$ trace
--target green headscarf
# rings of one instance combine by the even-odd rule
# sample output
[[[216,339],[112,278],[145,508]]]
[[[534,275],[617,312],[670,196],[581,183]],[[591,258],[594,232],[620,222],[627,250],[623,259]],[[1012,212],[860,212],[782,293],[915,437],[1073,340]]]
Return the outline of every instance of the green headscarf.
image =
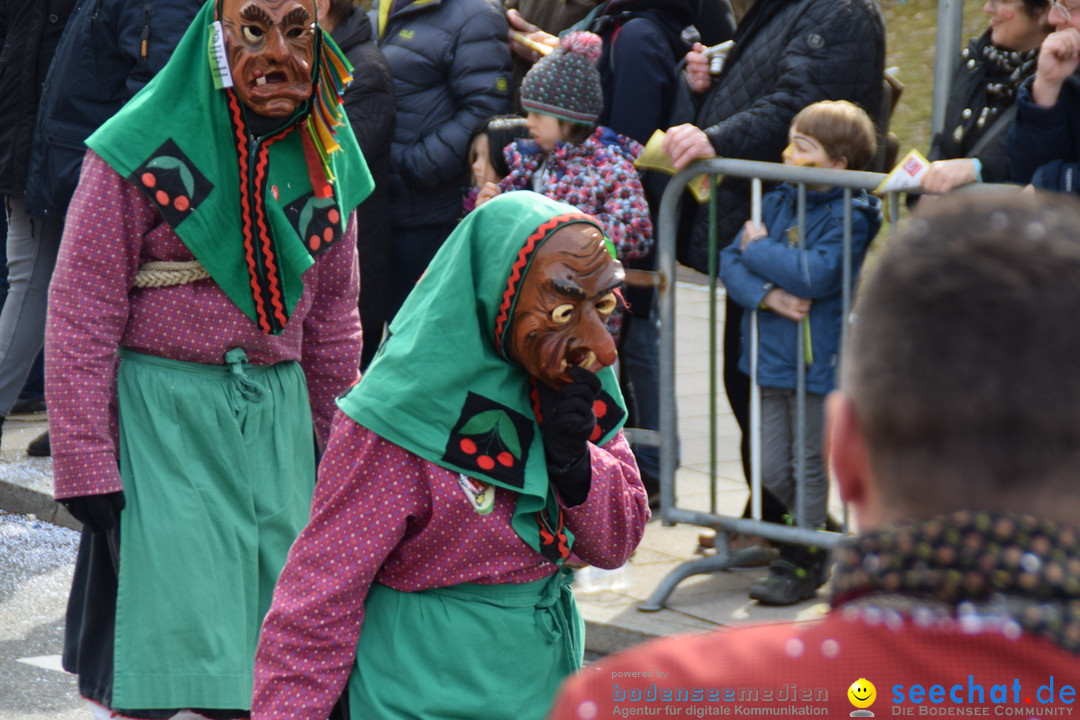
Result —
[[[360,382],[337,402],[352,419],[383,437],[433,463],[484,482],[519,493],[513,520],[514,529],[529,545],[557,563],[567,556],[572,538],[562,526],[561,513],[549,483],[542,440],[531,397],[534,380],[506,354],[517,295],[537,249],[556,231],[572,223],[588,223],[602,230],[596,220],[572,207],[527,190],[501,194],[470,213],[445,242],[389,327],[390,335]],[[597,445],[608,442],[623,425],[626,413],[613,369],[604,367],[598,374],[603,386]]]
[[[143,192],[232,302],[267,333],[280,334],[303,291],[302,273],[314,263],[314,257],[342,238],[350,212],[370,193],[374,183],[348,123],[339,124],[344,117],[339,97],[352,69],[327,34],[316,30],[315,94],[274,131],[253,142],[249,136],[245,109],[231,88],[219,89],[222,48],[215,45],[216,0],[208,0],[189,27],[165,68],[124,107],[87,140],[87,145]]]

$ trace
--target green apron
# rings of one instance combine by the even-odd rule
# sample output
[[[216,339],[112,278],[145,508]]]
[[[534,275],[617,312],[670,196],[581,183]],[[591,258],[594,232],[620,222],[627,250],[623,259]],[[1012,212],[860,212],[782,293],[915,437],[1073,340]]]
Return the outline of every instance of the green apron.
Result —
[[[486,585],[471,583],[416,592],[400,592],[379,584],[373,585],[365,601],[365,619],[353,670],[347,687],[351,720],[370,720],[375,718],[461,720],[484,718],[511,718],[525,720],[545,718],[561,681],[582,666],[584,626],[571,591],[572,570],[563,567],[547,579],[521,584]]]
[[[121,543],[114,658],[113,708],[210,708],[241,709],[250,707],[254,655],[260,626],[289,547],[307,521],[315,477],[314,444],[308,396],[301,367],[293,362],[251,367],[241,349],[226,353],[226,366],[199,365],[122,350],[118,379],[121,472],[127,504],[121,516]]]

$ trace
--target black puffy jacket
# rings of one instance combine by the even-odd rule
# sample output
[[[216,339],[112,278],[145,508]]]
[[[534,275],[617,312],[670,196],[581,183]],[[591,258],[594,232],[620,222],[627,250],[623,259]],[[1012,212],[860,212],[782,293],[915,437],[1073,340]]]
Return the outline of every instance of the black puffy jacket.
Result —
[[[695,124],[706,132],[718,156],[779,163],[792,118],[799,110],[816,101],[846,99],[863,107],[877,123],[880,114],[885,52],[885,34],[883,17],[874,0],[757,0],[741,21],[735,35],[736,46],[728,56],[723,71],[704,98]],[[750,182],[726,177],[717,193],[719,247],[729,245],[749,215]],[[708,206],[690,202],[684,210],[684,220],[690,221],[680,234],[677,254],[680,262],[706,273],[708,262]]]
[[[380,184],[385,185],[389,170],[389,149],[395,125],[395,105],[393,79],[387,60],[375,42],[372,26],[366,14],[357,10],[331,31],[331,35],[353,66],[353,80],[344,93],[343,104],[358,143],[376,182],[376,192]]]
[[[379,27],[380,5],[391,0],[381,0],[368,15],[378,31],[379,43],[394,76],[397,121],[391,152],[390,202],[392,223],[396,228],[452,223],[460,216],[463,188],[469,184],[468,149],[473,135],[489,116],[510,111],[510,54],[507,42],[508,24],[501,10],[487,0],[397,0],[393,5],[385,27]]]
[[[196,13],[203,4],[202,0],[81,0],[71,16],[46,81],[37,118],[26,190],[27,211],[32,216],[61,216],[65,213],[78,180],[87,137],[117,111],[163,67]]]
[[[385,291],[391,260],[391,228],[389,212],[389,178],[390,150],[395,124],[395,108],[393,79],[385,57],[376,44],[372,27],[367,15],[357,9],[330,33],[354,67],[353,81],[345,91],[343,102],[349,121],[375,182],[373,191],[357,208],[357,236],[361,277],[359,306],[365,339],[361,367],[366,367],[377,351],[385,317]]]
[[[0,34],[3,44],[0,54],[0,194],[22,196],[27,174],[29,149],[42,89],[50,63],[68,18],[75,4],[75,0],[1,0],[0,5]]]

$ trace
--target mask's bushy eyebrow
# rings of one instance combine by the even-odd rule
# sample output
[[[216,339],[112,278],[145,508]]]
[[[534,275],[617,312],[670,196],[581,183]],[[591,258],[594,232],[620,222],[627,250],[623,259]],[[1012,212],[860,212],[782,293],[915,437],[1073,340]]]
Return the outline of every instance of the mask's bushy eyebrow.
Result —
[[[551,281],[551,285],[556,292],[578,298],[584,298],[586,295],[585,290],[578,285],[555,279]]]
[[[252,3],[242,8],[240,15],[241,19],[247,21],[255,21],[267,24],[272,24],[272,19],[268,13],[259,5]]]
[[[311,14],[304,8],[300,7],[293,10],[288,13],[283,20],[283,25],[298,24],[305,24],[311,20]]]

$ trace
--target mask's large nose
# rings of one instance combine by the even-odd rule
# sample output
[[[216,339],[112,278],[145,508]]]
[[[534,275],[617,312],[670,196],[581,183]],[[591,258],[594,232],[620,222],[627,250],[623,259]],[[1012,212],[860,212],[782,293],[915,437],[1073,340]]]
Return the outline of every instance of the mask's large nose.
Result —
[[[586,318],[581,327],[580,347],[591,352],[595,357],[595,362],[599,366],[587,368],[593,371],[614,364],[617,358],[617,352],[614,340],[604,324],[602,316],[593,307],[587,314]]]
[[[265,43],[265,58],[270,62],[274,64],[282,64],[287,61],[289,53],[289,47],[286,39],[280,28],[274,26],[267,35]]]

